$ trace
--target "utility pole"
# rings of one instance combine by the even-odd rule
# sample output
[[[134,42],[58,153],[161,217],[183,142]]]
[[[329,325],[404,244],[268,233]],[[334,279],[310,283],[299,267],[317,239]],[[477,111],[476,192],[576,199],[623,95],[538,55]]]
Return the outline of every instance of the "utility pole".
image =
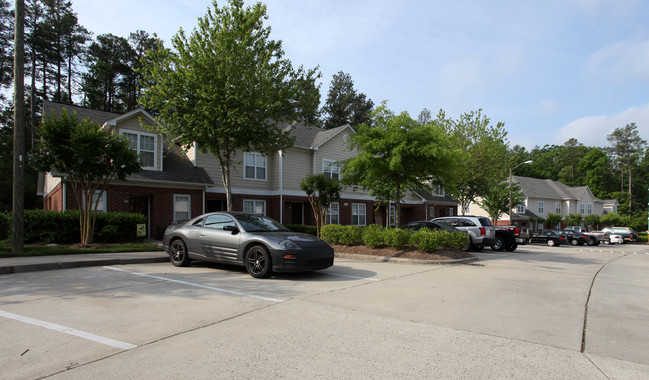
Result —
[[[24,248],[23,240],[24,238],[24,189],[25,153],[24,110],[25,106],[24,101],[24,0],[15,0],[15,19],[14,42],[14,130],[13,153],[13,206],[12,253],[22,253]]]

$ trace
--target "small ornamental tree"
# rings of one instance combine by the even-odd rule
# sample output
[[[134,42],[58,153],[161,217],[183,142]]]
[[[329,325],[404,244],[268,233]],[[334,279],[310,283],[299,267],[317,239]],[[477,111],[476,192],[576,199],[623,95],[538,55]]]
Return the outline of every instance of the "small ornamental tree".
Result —
[[[546,219],[546,224],[549,228],[553,229],[560,223],[563,218],[561,214],[553,213],[549,213]]]
[[[320,230],[326,223],[328,213],[328,209],[331,203],[339,198],[340,196],[341,187],[339,181],[330,178],[323,174],[317,174],[304,177],[300,184],[301,189],[306,192],[310,204],[313,210],[316,222],[317,236],[320,237]]]
[[[585,224],[591,228],[591,230],[593,229],[597,229],[600,223],[600,216],[596,214],[591,214],[586,216],[585,216],[584,220]]]
[[[81,243],[85,245],[92,243],[96,214],[96,209],[101,197],[94,195],[105,191],[110,181],[114,179],[125,180],[126,176],[142,170],[136,151],[132,150],[124,137],[109,134],[102,130],[100,125],[88,120],[78,121],[75,114],[71,116],[65,111],[58,116],[54,115],[47,116],[39,130],[40,139],[30,155],[30,164],[39,171],[60,173],[68,179],[75,196],[80,213],[80,233]]]
[[[508,182],[502,182],[495,185],[488,189],[482,200],[477,202],[488,214],[495,225],[502,214],[507,212],[510,203],[509,192],[509,186]],[[520,204],[525,201],[525,197],[520,190],[520,186],[516,183],[512,183],[512,198],[511,200],[512,204]]]
[[[583,216],[580,214],[569,214],[569,215],[565,217],[564,222],[569,226],[581,226],[581,225],[583,221]]]

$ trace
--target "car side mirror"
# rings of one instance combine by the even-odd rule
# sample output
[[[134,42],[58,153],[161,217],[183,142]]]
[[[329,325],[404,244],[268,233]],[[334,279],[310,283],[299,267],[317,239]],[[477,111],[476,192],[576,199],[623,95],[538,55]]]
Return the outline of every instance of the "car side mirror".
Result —
[[[225,231],[231,231],[232,235],[239,233],[239,230],[237,226],[231,225],[226,225],[228,226],[224,226],[223,229]]]

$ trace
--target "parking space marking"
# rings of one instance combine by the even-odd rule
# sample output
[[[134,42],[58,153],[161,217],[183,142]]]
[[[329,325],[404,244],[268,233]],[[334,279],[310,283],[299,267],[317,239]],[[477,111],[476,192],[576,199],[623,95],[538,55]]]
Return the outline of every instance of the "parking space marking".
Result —
[[[259,299],[272,302],[284,302],[284,300],[251,294],[234,291],[215,287],[183,281],[169,278],[130,271],[113,267],[108,266],[104,266],[103,268],[126,273],[134,275],[139,276],[161,280],[201,288],[218,291],[219,292]]]
[[[79,330],[56,324],[28,317],[0,310],[0,316],[36,326],[71,335],[98,343],[125,350],[136,348],[139,346],[128,343],[100,336],[94,334]]]

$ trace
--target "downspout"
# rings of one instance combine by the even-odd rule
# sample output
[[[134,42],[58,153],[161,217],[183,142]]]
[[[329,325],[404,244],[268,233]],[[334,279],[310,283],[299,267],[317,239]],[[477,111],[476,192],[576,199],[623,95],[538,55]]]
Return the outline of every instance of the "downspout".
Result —
[[[62,180],[62,211],[66,211],[67,209],[66,205],[67,203],[67,183],[63,181],[63,177]]]
[[[280,206],[280,224],[283,224],[283,154],[282,150],[279,150],[279,184]]]

